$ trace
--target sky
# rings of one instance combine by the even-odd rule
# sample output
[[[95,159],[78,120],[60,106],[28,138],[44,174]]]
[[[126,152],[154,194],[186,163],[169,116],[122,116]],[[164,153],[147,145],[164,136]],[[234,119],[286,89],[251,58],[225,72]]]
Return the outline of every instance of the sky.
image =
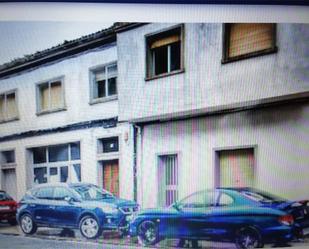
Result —
[[[0,21],[0,65],[10,61],[15,58],[19,58],[25,55],[30,54],[52,47],[61,43],[65,40],[72,40],[88,34],[93,33],[111,26],[114,23],[100,22],[72,22],[38,21],[28,21],[24,22],[18,21]]]

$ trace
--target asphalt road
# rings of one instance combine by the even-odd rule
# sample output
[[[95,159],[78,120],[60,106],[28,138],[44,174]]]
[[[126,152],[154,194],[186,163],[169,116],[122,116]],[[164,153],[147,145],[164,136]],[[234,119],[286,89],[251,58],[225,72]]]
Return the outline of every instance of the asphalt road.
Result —
[[[46,239],[33,238],[29,237],[20,236],[4,235],[0,234],[0,249],[103,249],[101,248],[108,249],[130,249],[136,248],[136,246],[120,245],[107,244],[103,244],[91,242],[83,242],[71,241],[73,242],[66,241],[62,241]]]

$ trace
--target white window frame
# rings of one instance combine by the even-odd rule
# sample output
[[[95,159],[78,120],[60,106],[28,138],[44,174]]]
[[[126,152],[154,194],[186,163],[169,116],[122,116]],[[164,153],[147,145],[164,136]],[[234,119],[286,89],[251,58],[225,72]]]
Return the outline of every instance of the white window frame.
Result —
[[[16,153],[15,149],[11,149],[13,148],[9,149],[5,149],[0,151],[1,161],[0,160],[1,164],[1,169],[12,169],[16,168],[17,163],[16,162]],[[13,151],[14,155],[14,160],[15,158],[14,162],[10,163],[8,163],[4,162],[3,157],[4,157],[3,153],[7,151]]]
[[[68,166],[68,178],[67,182],[69,183],[72,182],[72,177],[73,179],[72,173],[73,167],[75,164],[79,164],[82,169],[81,159],[81,155],[79,160],[72,160],[71,157],[71,147],[70,143],[72,143],[74,142],[69,142],[69,143],[59,144],[45,146],[33,147],[35,148],[44,147],[47,149],[45,150],[46,156],[46,162],[44,163],[34,163],[33,158],[33,151],[32,154],[32,178],[31,180],[33,185],[38,185],[41,183],[35,183],[34,180],[35,175],[34,174],[34,170],[35,168],[39,168],[46,167],[47,171],[46,176],[47,174],[47,183],[50,183],[50,168],[57,167],[58,173],[60,171],[60,167],[64,166]],[[49,162],[49,158],[48,149],[51,146],[56,146],[58,145],[67,145],[68,147],[68,159],[67,161]],[[81,174],[81,183],[82,181],[82,172]],[[81,151],[81,145],[80,147],[80,153]],[[79,141],[74,141],[77,142],[81,142]]]
[[[0,119],[0,123],[3,123],[17,120],[19,119],[18,102],[18,93],[17,89],[13,89],[2,93],[0,93],[0,96],[2,96],[4,97],[4,101],[3,105],[4,111],[3,109],[4,118],[2,119]],[[7,95],[8,95],[12,94],[13,92],[15,96],[16,112],[16,116],[14,117],[8,118],[7,109]]]
[[[36,95],[37,111],[37,115],[40,115],[55,112],[66,110],[65,97],[65,93],[64,76],[60,76],[50,79],[51,80],[42,81],[36,84]],[[55,108],[51,108],[50,97],[50,93],[51,85],[56,82],[60,82],[61,84],[61,95],[62,105],[59,107]],[[49,104],[48,102],[49,108],[46,110],[42,110],[41,101],[41,86],[45,84],[48,84],[49,98]]]
[[[89,104],[93,104],[111,101],[117,99],[118,97],[118,69],[117,61],[115,61],[107,64],[96,66],[89,69],[89,73],[90,91],[90,99]],[[97,86],[96,87],[95,74],[102,71],[105,71],[105,78],[106,82],[105,87],[106,97],[95,97],[94,91]],[[108,79],[110,78],[108,74],[108,68],[113,66],[117,66],[116,81],[116,94],[110,95],[109,96],[108,87]]]

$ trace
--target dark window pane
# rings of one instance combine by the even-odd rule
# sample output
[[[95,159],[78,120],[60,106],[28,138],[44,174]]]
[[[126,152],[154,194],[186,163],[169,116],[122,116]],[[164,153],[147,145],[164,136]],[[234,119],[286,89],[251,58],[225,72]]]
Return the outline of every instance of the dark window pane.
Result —
[[[35,197],[39,198],[40,199],[52,199],[53,197],[53,188],[52,188],[46,187],[48,188],[41,188],[35,193]]]
[[[180,42],[175,42],[177,43],[173,43],[169,46],[171,46],[171,71],[178,70],[180,69],[180,53],[181,55],[180,46]]]
[[[58,174],[58,170],[57,167],[52,167],[51,169],[50,167],[50,172],[49,172],[51,176],[53,175],[57,175]]]
[[[80,142],[75,142],[77,143],[70,143],[71,149],[71,160],[79,160],[80,158]]]
[[[68,178],[68,166],[64,166],[60,168],[60,181],[63,182],[67,182]]]
[[[73,169],[74,169],[72,173],[73,177],[72,182],[80,182],[81,180],[81,165],[79,164],[75,164],[73,165]]]
[[[46,147],[37,147],[32,150],[33,152],[33,161],[35,164],[38,163],[45,163],[46,161]]]
[[[34,168],[34,182],[39,184],[42,183],[47,183],[47,168],[45,167],[42,167],[38,168]]]
[[[66,196],[67,197],[72,197],[72,195],[70,191],[65,188],[61,187],[57,187],[54,189],[54,193],[53,198],[55,200],[64,200]]]
[[[164,46],[160,47],[153,49],[154,63],[155,71],[155,75],[163,74],[168,72],[168,63],[167,46]]]
[[[66,161],[68,160],[68,145],[66,144],[64,145],[60,145],[52,146],[48,147],[49,158],[49,162]]]
[[[102,81],[97,81],[97,90],[98,94],[97,98],[106,97],[105,82],[107,81],[103,80],[100,80]]]
[[[116,77],[108,79],[108,91],[109,95],[113,95],[117,94]]]
[[[14,150],[9,150],[11,151],[3,151],[2,154],[4,159],[4,163],[14,163],[15,161],[15,155]]]
[[[103,149],[103,153],[110,152],[114,152],[119,151],[118,138],[119,137],[112,137],[110,138],[105,138],[100,141],[102,141]]]

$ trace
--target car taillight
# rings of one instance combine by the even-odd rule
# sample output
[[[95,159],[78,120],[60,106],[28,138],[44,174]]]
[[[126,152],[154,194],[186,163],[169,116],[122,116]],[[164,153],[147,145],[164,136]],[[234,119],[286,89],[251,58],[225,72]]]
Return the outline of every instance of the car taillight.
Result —
[[[279,222],[285,225],[292,225],[294,223],[294,219],[292,215],[286,215],[279,217]]]
[[[16,206],[16,208],[20,208],[22,204],[21,202],[18,202]]]

